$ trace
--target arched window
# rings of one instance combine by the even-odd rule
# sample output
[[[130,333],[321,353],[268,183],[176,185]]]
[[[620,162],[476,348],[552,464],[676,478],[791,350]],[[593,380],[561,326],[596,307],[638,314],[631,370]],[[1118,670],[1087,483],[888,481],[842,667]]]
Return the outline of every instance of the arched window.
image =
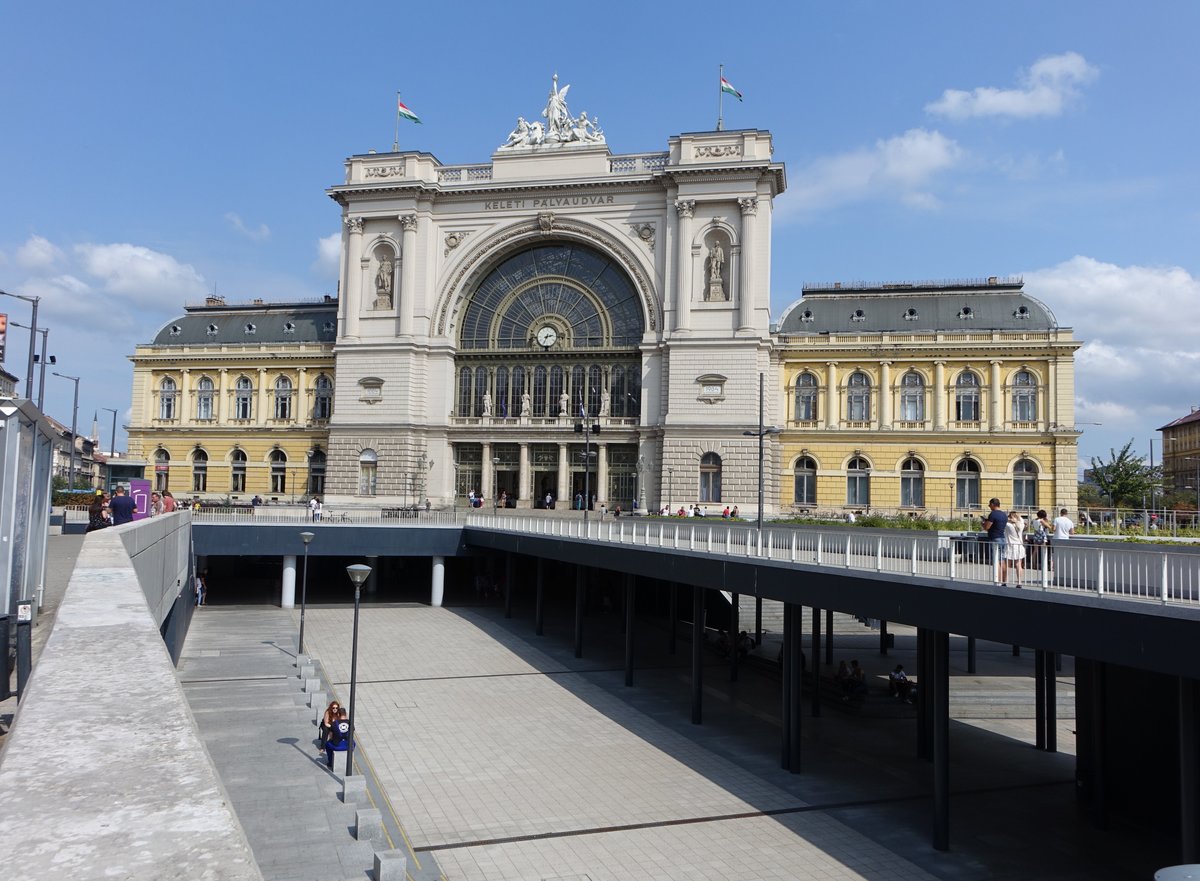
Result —
[[[1014,464],[1013,491],[1013,504],[1015,509],[1036,510],[1038,506],[1037,491],[1038,469],[1036,463],[1023,457]]]
[[[472,371],[469,367],[464,367],[460,370],[459,379],[458,412],[459,416],[468,417],[472,415]]]
[[[597,365],[592,365],[588,368],[587,403],[587,412],[589,416],[598,416],[600,409],[601,397],[603,389],[603,377],[601,367]]]
[[[1014,375],[1012,386],[1012,400],[1013,422],[1036,422],[1038,418],[1037,395],[1037,380],[1031,372],[1023,370]]]
[[[230,453],[231,471],[230,493],[244,493],[246,490],[246,476],[247,458],[245,452],[240,449],[235,449]]]
[[[565,388],[565,370],[558,365],[551,367],[549,374],[549,386],[548,415],[559,416],[561,409],[561,398]]]
[[[817,377],[807,371],[798,378],[795,389],[795,396],[794,417],[796,421],[815,421],[819,418],[818,413],[818,392],[819,388]]]
[[[198,449],[194,451],[192,458],[192,492],[207,492],[207,473],[209,457],[207,453],[202,449]]]
[[[925,469],[923,463],[914,457],[910,457],[901,464],[900,507],[915,508],[924,508],[924,477]]]
[[[292,411],[293,384],[287,376],[279,376],[274,383],[274,419],[283,421],[290,420]]]
[[[359,455],[359,496],[375,496],[377,489],[377,470],[378,458],[376,452],[372,449],[364,449]]]
[[[475,371],[475,381],[473,411],[471,415],[482,416],[484,408],[483,404],[484,396],[489,390],[489,381],[488,369],[484,367],[478,367]]]
[[[865,458],[855,457],[850,460],[847,466],[847,506],[870,507],[870,464]]]
[[[316,379],[314,385],[314,401],[313,416],[314,420],[324,421],[330,419],[332,413],[333,385],[331,380],[326,374],[321,374]]]
[[[238,420],[251,420],[253,412],[253,383],[247,376],[241,376],[235,384],[235,395],[234,418]]]
[[[177,393],[177,385],[174,379],[168,377],[161,380],[159,390],[160,420],[174,420]]]
[[[923,422],[925,418],[925,385],[923,377],[915,371],[910,371],[901,378],[900,415],[901,421],[908,422]]]
[[[973,459],[963,459],[956,468],[956,507],[963,510],[974,509],[980,507],[980,467]]]
[[[545,417],[548,412],[548,371],[544,366],[539,366],[534,369],[533,380],[533,387],[532,416]]]
[[[629,413],[627,396],[626,373],[625,368],[621,366],[615,366],[611,368],[609,379],[610,403],[610,415],[614,417],[624,417]]]
[[[169,489],[169,478],[170,456],[168,452],[164,449],[158,449],[155,453],[155,491],[162,492]]]
[[[962,371],[957,380],[955,390],[955,421],[960,422],[978,422],[980,418],[980,381],[978,376],[970,371]]]
[[[211,421],[214,417],[214,383],[209,377],[202,377],[197,384],[197,394],[196,417],[198,421]]]
[[[816,464],[814,460],[808,457],[802,457],[795,463],[794,474],[794,504],[799,505],[811,506],[816,504]]]
[[[722,462],[718,454],[710,452],[703,455],[700,462],[699,479],[699,501],[714,503],[721,501],[721,484]]]
[[[855,372],[848,377],[848,400],[847,419],[852,422],[868,422],[871,418],[871,385],[869,377],[863,372]]]
[[[522,405],[522,395],[527,391],[526,368],[521,366],[517,366],[512,369],[511,390],[511,398],[509,406],[509,416],[517,416],[521,415]]]
[[[273,450],[269,457],[270,467],[270,493],[275,494],[282,494],[286,492],[287,478],[287,455],[281,450]]]
[[[324,488],[327,458],[325,453],[319,449],[314,449],[308,455],[308,495],[324,495]]]
[[[585,370],[582,365],[575,365],[571,371],[571,383],[570,392],[571,396],[570,415],[577,418],[582,415],[585,404],[586,393]]]
[[[503,366],[496,368],[495,377],[495,399],[493,403],[493,415],[503,418],[507,418],[510,412],[509,406],[510,396],[510,375],[509,368]]]
[[[639,367],[628,367],[626,373],[625,416],[633,418],[639,418],[641,414],[641,373]]]

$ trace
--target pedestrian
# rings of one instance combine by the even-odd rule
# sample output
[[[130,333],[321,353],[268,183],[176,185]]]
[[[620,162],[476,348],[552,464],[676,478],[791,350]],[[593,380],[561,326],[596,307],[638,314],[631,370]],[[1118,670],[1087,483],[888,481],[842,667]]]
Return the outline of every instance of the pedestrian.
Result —
[[[195,582],[195,595],[196,605],[200,606],[205,604],[207,591],[206,578],[206,571],[196,575]]]
[[[320,747],[323,749],[330,730],[337,717],[340,706],[339,701],[333,700],[328,705],[319,722],[318,734]]]
[[[98,492],[88,510],[88,524],[85,531],[89,533],[101,529],[106,528],[111,525],[105,513],[107,509],[104,504],[104,498],[103,494]]]
[[[112,517],[112,525],[116,526],[132,522],[136,508],[134,500],[126,494],[124,486],[117,486],[114,492],[114,496],[109,505]]]
[[[1016,578],[1016,586],[1020,588],[1023,581],[1023,574],[1026,551],[1024,540],[1025,523],[1020,513],[1014,510],[1009,512],[1005,530],[1004,559],[1010,570],[1015,570]],[[1006,584],[1008,578],[1004,578]]]
[[[313,522],[320,522],[322,514],[322,504],[319,498],[315,494],[311,499],[309,505]]]
[[[1056,542],[1069,540],[1073,534],[1075,526],[1074,522],[1068,517],[1068,509],[1062,508],[1052,524],[1053,532],[1052,541]]]
[[[337,713],[337,717],[332,723],[325,744],[326,763],[328,768],[333,769],[333,752],[347,752],[351,739],[350,735],[351,729],[347,712],[344,708],[340,708]]]
[[[739,511],[738,506],[734,505],[730,514],[730,519],[739,519]]]
[[[169,490],[164,490],[161,495],[161,499],[164,513],[171,513],[175,511],[177,507],[177,502]]]
[[[164,508],[161,494],[157,490],[151,494],[151,501],[149,515],[152,517],[160,515],[164,513]]]
[[[997,586],[1007,581],[1008,562],[1005,555],[1006,536],[1005,531],[1008,524],[1008,515],[1000,509],[1000,500],[992,497],[989,501],[989,514],[981,515],[982,525],[987,531],[987,541],[991,544],[992,558],[999,561],[999,570],[994,582]]]

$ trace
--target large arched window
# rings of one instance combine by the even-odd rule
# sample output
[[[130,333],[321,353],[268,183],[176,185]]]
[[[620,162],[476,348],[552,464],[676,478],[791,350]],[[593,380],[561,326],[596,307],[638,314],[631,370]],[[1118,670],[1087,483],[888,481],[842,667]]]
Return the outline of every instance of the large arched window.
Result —
[[[563,404],[563,396],[566,392],[566,371],[560,366],[554,365],[549,372],[549,392],[548,415],[556,416],[561,415],[564,409]],[[569,403],[565,409],[569,414]]]
[[[1024,457],[1014,464],[1013,491],[1013,503],[1015,509],[1026,510],[1036,510],[1038,506],[1038,496],[1037,492],[1038,470],[1037,465],[1032,461]]]
[[[198,421],[211,421],[214,417],[214,382],[208,377],[202,377],[197,384],[196,417]]]
[[[484,411],[484,396],[489,394],[488,370],[484,367],[477,367],[475,373],[475,384],[472,415],[477,416],[482,416]]]
[[[798,505],[811,506],[816,504],[816,464],[814,460],[808,457],[802,457],[796,461],[794,469],[794,503]]]
[[[871,469],[869,461],[862,457],[853,457],[847,465],[847,491],[846,502],[847,506],[870,507],[870,475]]]
[[[170,454],[164,449],[158,449],[155,453],[154,459],[155,463],[155,491],[162,492],[169,489]]]
[[[925,469],[923,463],[914,457],[909,457],[901,464],[900,481],[900,506],[907,508],[924,508],[924,479]]]
[[[795,393],[794,420],[799,421],[815,421],[819,418],[818,413],[818,395],[819,387],[817,377],[807,372],[800,375],[796,382]]]
[[[207,492],[207,474],[209,458],[207,452],[201,449],[194,450],[192,458],[192,492]]]
[[[280,376],[274,382],[274,419],[282,421],[290,420],[292,412],[293,384],[287,376]]]
[[[512,368],[511,381],[511,394],[508,406],[508,416],[522,416],[523,396],[527,391],[526,368],[522,366],[516,366]]]
[[[963,371],[958,377],[955,388],[955,422],[978,422],[980,418],[980,381],[978,376],[970,371]]]
[[[275,494],[284,494],[287,490],[287,456],[283,451],[278,449],[272,451],[269,457],[270,467],[270,493]]]
[[[956,468],[956,507],[962,510],[977,509],[980,505],[981,472],[978,463],[971,459],[963,459]]]
[[[174,379],[167,377],[161,380],[159,388],[159,419],[164,420],[174,420],[176,411],[177,385]]]
[[[322,495],[324,491],[327,459],[326,455],[321,449],[313,449],[308,456],[308,495]]]
[[[493,404],[493,415],[502,418],[507,418],[510,412],[510,396],[511,392],[510,381],[510,372],[508,367],[500,366],[495,370],[495,392]]]
[[[245,452],[240,449],[235,449],[230,453],[231,473],[230,493],[244,493],[246,490],[246,478],[247,458]]]
[[[473,410],[472,381],[473,373],[471,369],[467,367],[462,367],[459,372],[458,414],[464,417],[468,417],[472,415]]]
[[[243,421],[250,420],[253,414],[253,383],[247,376],[240,376],[235,385],[234,419]]]
[[[548,370],[543,366],[537,366],[534,370],[533,376],[532,415],[538,417],[545,417],[548,412]]]
[[[718,454],[710,452],[701,456],[699,474],[699,501],[712,503],[721,502],[721,486],[722,464],[721,458]]]
[[[1012,386],[1012,402],[1013,422],[1036,422],[1038,418],[1037,393],[1037,379],[1030,371],[1022,370],[1014,375]]]
[[[375,496],[377,491],[377,478],[378,458],[376,452],[372,449],[363,449],[359,456],[359,496]]]
[[[869,377],[861,371],[857,371],[848,377],[847,410],[847,419],[852,422],[868,422],[871,418],[871,385]]]
[[[331,380],[326,374],[321,374],[316,379],[314,385],[314,397],[313,416],[314,420],[323,421],[330,419],[332,413],[333,385]]]
[[[910,371],[901,378],[900,409],[900,419],[904,422],[923,422],[925,418],[925,385],[923,377],[915,371]]]

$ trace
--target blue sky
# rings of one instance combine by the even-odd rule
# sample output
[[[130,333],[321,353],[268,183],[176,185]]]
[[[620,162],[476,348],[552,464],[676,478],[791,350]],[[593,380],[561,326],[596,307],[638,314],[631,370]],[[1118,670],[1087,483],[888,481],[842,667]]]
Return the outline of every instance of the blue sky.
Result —
[[[132,348],[213,288],[231,300],[309,298],[335,290],[336,263],[329,258],[340,212],[322,191],[341,179],[344,156],[391,147],[396,89],[425,124],[401,126],[401,148],[427,150],[446,163],[485,162],[521,115],[541,108],[552,72],[571,85],[571,109],[599,116],[613,152],[661,151],[671,134],[714,127],[718,63],[746,100],[725,102],[726,127],[770,129],[790,184],[778,203],[773,245],[772,312],[778,317],[807,281],[887,281],[1015,275],[1086,343],[1077,358],[1077,417],[1084,425],[1082,460],[1132,439],[1144,455],[1154,429],[1200,403],[1195,327],[1200,326],[1199,70],[1193,42],[1200,29],[1200,3],[889,3],[849,0],[839,3],[446,4],[369,6],[305,3],[7,4],[0,69],[0,289],[43,297],[41,319],[62,372],[81,375],[81,426],[101,407],[129,408]],[[70,423],[71,383],[47,377],[47,411]],[[10,328],[7,370],[24,377],[27,332]],[[11,318],[28,324],[28,305],[0,297]],[[110,417],[100,414],[105,447]]]

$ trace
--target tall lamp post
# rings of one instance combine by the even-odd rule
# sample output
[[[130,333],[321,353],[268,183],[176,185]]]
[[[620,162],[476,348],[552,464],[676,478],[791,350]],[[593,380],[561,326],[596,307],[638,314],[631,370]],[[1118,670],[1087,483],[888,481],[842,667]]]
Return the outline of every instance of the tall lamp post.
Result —
[[[352,564],[345,569],[355,587],[350,690],[349,705],[350,727],[350,739],[347,754],[346,777],[352,776],[353,771],[353,753],[355,746],[355,701],[357,656],[360,600],[362,586],[371,572],[371,567],[363,564]]]
[[[298,654],[303,655],[305,651],[304,646],[304,637],[306,602],[306,591],[309,545],[315,536],[314,532],[300,532],[300,537],[304,545],[304,565],[302,578],[301,607],[298,646]]]
[[[590,438],[593,433],[599,433],[600,429],[599,424],[593,424],[585,409],[583,402],[580,401],[580,421],[575,424],[575,431],[584,435],[584,454],[585,488],[583,504],[583,516],[586,523],[588,519],[591,499],[590,484],[590,465],[592,454],[590,447]]]
[[[43,407],[44,398],[46,363],[55,364],[57,360],[52,356],[47,357],[47,344],[49,328],[39,328],[23,325],[18,322],[10,320],[8,323],[13,326],[20,327],[31,330],[31,337],[35,334],[42,334],[42,340],[40,360],[36,354],[33,360],[40,365],[39,374],[39,386],[37,404],[40,411]]]
[[[493,457],[492,461],[493,467],[493,512],[495,517],[498,513],[499,507],[498,472],[498,467],[501,462],[500,457]]]
[[[79,385],[80,377],[65,375],[54,371],[54,375],[73,381],[74,385],[74,397],[71,434],[69,467],[68,488],[74,490],[75,454]]]
[[[673,477],[674,467],[668,467],[668,501],[667,512],[668,516],[673,516]]]
[[[765,457],[764,440],[767,435],[777,435],[783,430],[776,426],[764,427],[764,374],[760,372],[758,394],[758,431],[743,431],[743,436],[758,437],[758,498],[757,529],[761,532],[763,525],[764,487],[764,461]]]
[[[38,307],[41,298],[9,293],[0,289],[0,295],[22,300],[32,305],[31,322],[31,329],[29,349],[26,382],[26,399],[32,400],[32,387],[35,352]]]

